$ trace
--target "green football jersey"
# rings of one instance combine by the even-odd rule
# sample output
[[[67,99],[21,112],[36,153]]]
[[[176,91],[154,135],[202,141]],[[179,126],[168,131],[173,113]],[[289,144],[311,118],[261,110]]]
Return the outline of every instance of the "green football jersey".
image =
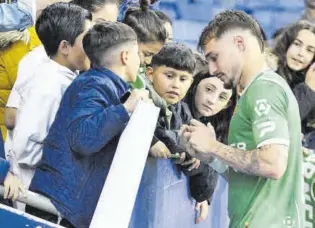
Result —
[[[303,188],[302,163],[301,128],[299,110],[297,102],[293,93],[285,81],[277,74],[270,70],[265,70],[256,77],[243,93],[239,100],[230,124],[229,135],[229,145],[236,148],[248,151],[258,148],[264,145],[277,144],[285,145],[289,148],[287,168],[283,176],[277,180],[255,176],[251,176],[230,168],[229,173],[229,206],[230,228],[304,228],[304,211]]]
[[[140,66],[139,70],[138,71],[136,81],[131,83],[130,84],[133,89],[144,89],[146,85],[145,86],[145,82],[144,78],[146,77],[145,73],[146,67],[144,66]]]
[[[304,177],[305,185],[304,189],[305,193],[305,199],[306,203],[305,208],[305,228],[315,228],[315,154],[311,153],[313,154],[307,155],[304,154],[304,165],[303,163],[304,169]]]

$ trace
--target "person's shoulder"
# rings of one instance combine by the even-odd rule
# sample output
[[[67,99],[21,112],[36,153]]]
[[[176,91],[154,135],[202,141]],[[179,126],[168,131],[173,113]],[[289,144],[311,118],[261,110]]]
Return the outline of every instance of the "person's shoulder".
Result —
[[[254,93],[267,93],[280,92],[287,93],[291,91],[289,86],[285,80],[278,74],[272,70],[268,70],[264,72],[252,83],[248,90]]]
[[[111,91],[116,89],[115,83],[113,81],[110,77],[107,77],[99,71],[95,69],[91,69],[81,74],[75,79],[71,85],[71,88],[75,90],[80,89],[102,90]]]
[[[34,91],[46,94],[53,93],[57,93],[57,92],[60,87],[60,83],[56,78],[57,74],[61,74],[53,66],[50,59],[46,58],[48,59],[42,61],[39,67],[34,71],[32,78],[29,79],[25,86],[25,89]]]
[[[42,45],[35,48],[24,56],[21,60],[19,64],[19,68],[26,69],[28,69],[33,70],[31,69],[30,69],[33,65],[37,65],[38,64],[46,59],[48,59],[48,57],[45,51],[44,46],[43,47]]]
[[[252,84],[248,89],[245,94],[246,98],[246,104],[256,104],[260,102],[264,102],[279,103],[287,105],[294,96],[290,88],[284,79],[276,73],[272,71],[261,74]]]

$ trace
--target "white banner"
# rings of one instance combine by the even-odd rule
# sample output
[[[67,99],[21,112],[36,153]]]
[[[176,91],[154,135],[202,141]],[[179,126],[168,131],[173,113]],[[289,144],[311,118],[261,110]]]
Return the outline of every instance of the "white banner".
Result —
[[[133,209],[146,160],[150,147],[159,113],[159,109],[152,104],[145,103],[140,101],[132,115],[129,122],[120,138],[116,152],[108,175],[91,222],[90,228],[112,228],[116,227],[123,228],[128,228],[129,223]]]

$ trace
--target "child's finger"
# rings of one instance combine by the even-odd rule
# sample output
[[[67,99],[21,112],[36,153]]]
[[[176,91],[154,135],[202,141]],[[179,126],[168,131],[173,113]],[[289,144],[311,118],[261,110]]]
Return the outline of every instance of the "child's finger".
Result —
[[[196,158],[193,158],[189,160],[182,163],[183,166],[189,165],[193,164],[196,160]]]
[[[13,193],[12,200],[15,201],[17,200],[15,199],[17,199],[19,195],[19,191],[18,187],[16,187],[13,189]]]
[[[197,203],[196,206],[195,210],[196,209],[198,211],[200,211],[201,203]]]
[[[9,192],[9,186],[8,185],[4,185],[4,199],[7,199]]]
[[[188,169],[188,171],[190,171],[194,169],[198,169],[200,165],[200,161],[198,160],[196,160]]]
[[[196,220],[196,224],[197,224],[205,220],[206,220],[208,213],[208,205],[200,203],[200,211],[199,209],[200,213],[199,216]]]
[[[13,190],[11,186],[10,188],[8,196],[8,199],[12,199],[12,198],[14,194],[14,188]]]

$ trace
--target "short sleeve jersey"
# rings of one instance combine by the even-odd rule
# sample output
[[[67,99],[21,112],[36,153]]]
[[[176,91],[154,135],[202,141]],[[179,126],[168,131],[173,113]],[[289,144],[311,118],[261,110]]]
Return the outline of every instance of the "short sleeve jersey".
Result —
[[[277,180],[255,176],[251,176],[230,168],[229,183],[229,206],[230,228],[304,228],[304,214],[303,195],[302,190],[303,186],[302,167],[301,131],[299,110],[297,102],[291,90],[285,81],[277,74],[270,70],[265,70],[259,74],[243,93],[239,100],[230,124],[229,135],[229,145],[236,148],[248,151],[264,146],[274,144],[280,144],[288,147],[288,159],[286,171],[282,177]]]

